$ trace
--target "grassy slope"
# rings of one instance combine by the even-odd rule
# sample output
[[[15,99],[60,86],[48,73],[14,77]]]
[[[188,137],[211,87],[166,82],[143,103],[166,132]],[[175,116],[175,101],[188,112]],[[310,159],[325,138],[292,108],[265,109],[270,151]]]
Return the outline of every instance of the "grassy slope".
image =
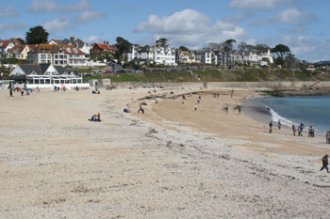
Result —
[[[93,79],[110,78],[114,82],[186,82],[209,81],[251,81],[249,82],[258,81],[292,80],[299,81],[316,80],[320,80],[325,81],[330,80],[330,74],[323,73],[319,72],[312,73],[308,72],[296,71],[291,71],[283,69],[248,69],[244,70],[218,70],[201,71],[187,72],[154,72],[138,73],[124,74],[110,75],[86,76],[85,80]]]

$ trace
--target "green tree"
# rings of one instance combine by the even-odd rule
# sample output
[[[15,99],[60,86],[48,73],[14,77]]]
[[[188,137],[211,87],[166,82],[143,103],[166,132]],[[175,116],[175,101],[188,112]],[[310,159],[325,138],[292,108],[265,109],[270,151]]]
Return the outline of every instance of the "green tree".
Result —
[[[225,64],[229,63],[227,62],[231,63],[232,59],[231,61],[231,54],[233,50],[234,44],[235,42],[236,44],[236,40],[232,39],[230,39],[226,40],[223,44],[223,47],[225,60]]]
[[[184,46],[181,46],[178,48],[182,51],[189,51],[189,49],[188,48]]]
[[[49,34],[42,26],[37,26],[30,28],[28,32],[26,32],[26,43],[29,44],[37,44],[46,43],[48,42],[48,38]]]
[[[168,46],[168,40],[165,38],[160,38],[154,42],[157,44],[155,45],[159,47],[163,47],[167,48]]]
[[[271,51],[275,59],[275,63],[277,64],[284,65],[284,61],[287,55],[291,54],[291,52],[288,46],[287,46],[283,44],[279,44],[277,45],[273,48],[272,49]]]
[[[131,43],[127,40],[122,37],[117,37],[116,40],[116,45],[115,43],[116,50],[115,57],[118,59],[122,59],[124,53],[130,52],[129,51],[132,45],[132,43]]]

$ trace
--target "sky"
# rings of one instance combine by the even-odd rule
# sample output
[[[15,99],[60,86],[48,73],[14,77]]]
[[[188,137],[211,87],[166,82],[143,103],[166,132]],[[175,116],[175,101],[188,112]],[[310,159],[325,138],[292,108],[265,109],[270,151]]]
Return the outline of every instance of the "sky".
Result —
[[[314,62],[324,60],[330,60],[330,12],[330,0],[93,0],[34,0],[30,1],[22,0],[0,0],[0,39],[7,39],[13,37],[18,37],[25,39],[26,32],[32,27],[40,25],[44,27],[49,34],[49,40],[68,38],[72,36],[90,43],[108,41],[113,45],[118,37],[122,37],[132,43],[153,45],[158,38],[162,37],[167,38],[170,46],[176,48],[182,46],[193,49],[206,47],[208,43],[221,43],[228,39],[236,39],[236,46],[241,42],[252,44],[266,44],[271,47],[281,44],[287,45],[298,59]]]

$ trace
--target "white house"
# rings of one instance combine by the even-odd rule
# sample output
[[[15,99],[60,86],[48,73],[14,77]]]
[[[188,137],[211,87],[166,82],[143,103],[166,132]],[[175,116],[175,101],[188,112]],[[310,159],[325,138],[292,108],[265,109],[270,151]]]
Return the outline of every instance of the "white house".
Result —
[[[132,51],[127,54],[127,59],[128,61],[137,60],[141,62],[139,63],[147,62],[156,64],[160,64],[173,66],[177,65],[175,59],[175,49],[167,47],[153,46],[143,46],[133,45],[131,50]]]
[[[204,49],[196,52],[197,56],[196,59],[197,59],[199,63],[208,64],[217,65],[218,63],[218,57],[216,53],[213,50],[209,49]]]
[[[186,64],[190,64],[197,63],[196,56],[196,55],[195,51],[185,50],[179,49],[177,50],[176,51],[176,61],[177,63]]]
[[[236,51],[232,54],[232,58],[234,62],[239,63],[250,64],[252,63],[265,65],[266,62],[270,62],[268,63],[273,65],[274,61],[269,49],[268,50],[265,54],[265,52],[260,52],[252,51],[248,52],[240,51]]]

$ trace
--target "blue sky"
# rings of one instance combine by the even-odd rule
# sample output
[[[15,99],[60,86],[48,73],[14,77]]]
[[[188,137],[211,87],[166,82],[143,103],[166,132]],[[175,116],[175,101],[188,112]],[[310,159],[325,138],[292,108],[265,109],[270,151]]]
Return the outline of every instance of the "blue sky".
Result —
[[[49,39],[61,39],[73,36],[88,42],[99,42],[108,41],[114,44],[116,37],[120,36],[133,43],[148,44],[154,44],[155,40],[161,37],[167,38],[171,47],[185,46],[189,48],[200,48],[211,42],[221,43],[227,39],[233,38],[238,42],[246,42],[252,44],[262,43],[273,47],[277,44],[282,43],[288,45],[297,58],[309,61],[330,60],[330,13],[328,13],[330,6],[330,0],[156,0],[42,0],[14,0],[10,1],[0,0],[0,39],[6,39],[12,37],[20,37],[25,39],[25,33],[33,26],[42,25],[50,34]]]

